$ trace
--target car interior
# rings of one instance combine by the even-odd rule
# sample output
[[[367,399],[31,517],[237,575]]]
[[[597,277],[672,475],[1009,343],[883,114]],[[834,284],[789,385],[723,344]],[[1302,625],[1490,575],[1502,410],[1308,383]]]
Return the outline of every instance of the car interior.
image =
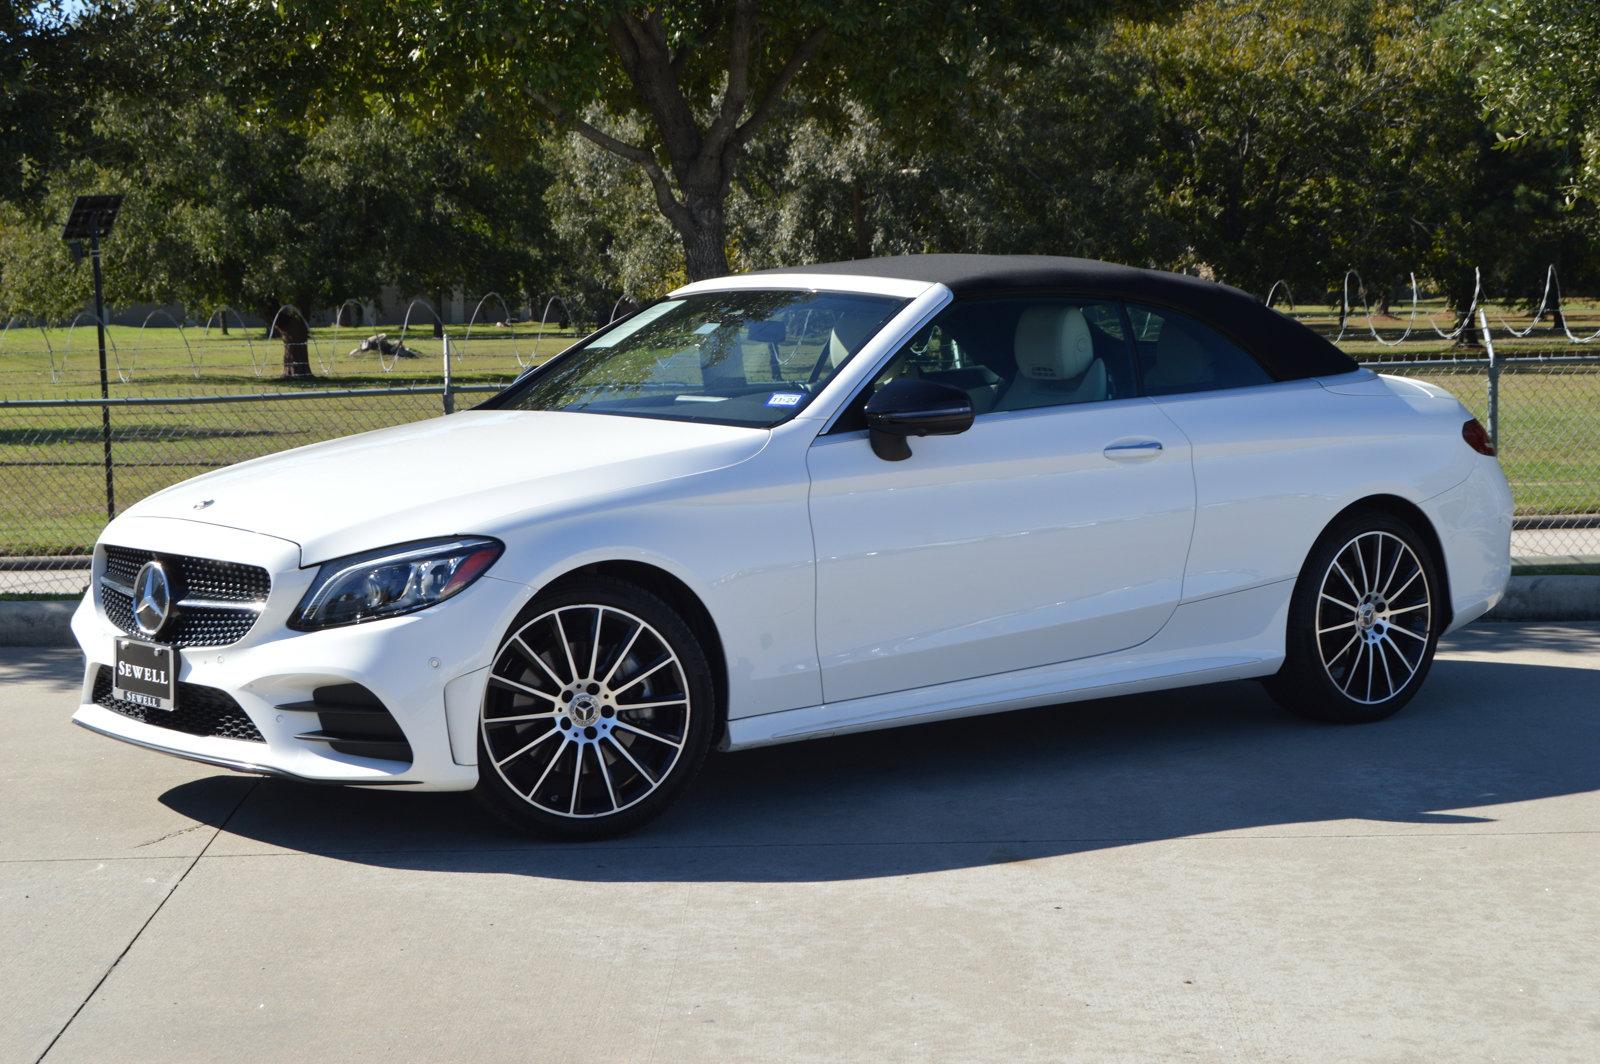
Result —
[[[916,378],[954,386],[968,393],[977,415],[1122,398],[1137,394],[1117,306],[1113,304],[1001,299],[955,305],[920,334],[878,381],[879,385],[897,378]]]

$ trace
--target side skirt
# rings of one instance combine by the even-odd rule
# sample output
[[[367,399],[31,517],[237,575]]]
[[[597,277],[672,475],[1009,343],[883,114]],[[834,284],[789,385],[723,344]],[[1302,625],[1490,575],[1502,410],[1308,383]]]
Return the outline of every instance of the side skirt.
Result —
[[[1267,676],[1277,672],[1283,661],[1287,612],[1294,581],[1286,580],[1248,590],[1180,605],[1161,632],[1146,644],[1113,654],[869,697],[730,720],[722,749],[736,750],[849,733],[1232,680]]]

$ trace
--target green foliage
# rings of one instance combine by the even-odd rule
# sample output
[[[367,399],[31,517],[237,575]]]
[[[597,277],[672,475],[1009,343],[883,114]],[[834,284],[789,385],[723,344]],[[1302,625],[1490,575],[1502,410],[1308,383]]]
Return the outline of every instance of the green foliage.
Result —
[[[1279,278],[1310,299],[1355,267],[1377,300],[1402,290],[1408,271],[1464,306],[1480,266],[1489,292],[1534,295],[1549,261],[1574,285],[1600,276],[1600,5],[1550,0],[1148,0],[1002,3],[699,0],[640,6],[605,0],[417,4],[386,0],[321,0],[269,5],[237,0],[110,0],[54,22],[12,7],[0,36],[26,46],[0,60],[0,114],[28,172],[1,185],[0,304],[57,316],[83,295],[86,271],[70,267],[53,229],[73,191],[128,189],[133,195],[106,264],[114,298],[262,307],[288,301],[326,306],[389,282],[432,293],[461,284],[508,293],[579,295],[579,316],[602,321],[619,294],[638,301],[705,273],[835,258],[932,250],[1074,254],[1204,272],[1262,293]],[[22,98],[84,116],[71,135],[27,138],[15,116]],[[83,93],[89,68],[107,89],[101,98]]]
[[[61,222],[65,220],[71,197],[59,189],[44,198],[42,206],[32,211],[15,204],[0,203],[0,323],[15,316],[43,321],[69,321],[92,300],[91,278],[87,266],[76,266],[61,236]]]
[[[1461,35],[1477,58],[1477,85],[1490,115],[1502,124],[1502,135],[1518,140],[1538,136],[1569,142],[1582,160],[1567,189],[1569,200],[1581,196],[1600,199],[1600,60],[1600,5],[1582,0],[1496,0],[1461,4]]]
[[[541,204],[546,178],[537,161],[527,156],[507,166],[491,161],[467,115],[455,125],[416,133],[385,113],[336,118],[309,130],[244,114],[214,94],[174,107],[154,107],[108,97],[95,122],[97,157],[56,172],[39,207],[0,212],[0,307],[49,320],[70,316],[87,298],[86,270],[72,270],[58,228],[73,194],[87,190],[126,192],[129,198],[104,256],[108,303],[179,301],[200,318],[225,304],[245,313],[270,314],[286,302],[306,310],[375,295],[385,282],[413,291],[439,292],[469,282],[521,293],[538,273],[546,228]]]
[[[619,294],[641,301],[657,297],[685,282],[681,243],[669,222],[657,208],[648,183],[635,165],[601,149],[577,134],[551,135],[545,147],[547,165],[561,176],[547,190],[546,201],[560,257],[536,291],[546,295],[559,293],[573,304],[569,309],[589,321],[604,322]]]
[[[1447,5],[1399,0],[1298,0],[1270,5],[1249,0],[1197,0],[1174,18],[1120,18],[1066,46],[1039,48],[1032,62],[1008,71],[976,71],[967,96],[942,110],[943,132],[920,139],[890,132],[858,106],[846,104],[836,129],[805,121],[786,145],[787,167],[774,183],[777,220],[769,243],[780,260],[930,250],[1074,254],[1205,271],[1263,294],[1279,278],[1308,298],[1336,285],[1346,268],[1357,268],[1378,301],[1403,288],[1409,270],[1465,306],[1479,265],[1489,291],[1528,294],[1549,262],[1561,262],[1571,279],[1594,272],[1596,245],[1580,231],[1593,212],[1558,210],[1563,156],[1553,139],[1532,137],[1508,151],[1494,151],[1495,135],[1478,113],[1470,54],[1459,45]]]
[[[67,5],[57,0],[38,4],[24,0],[0,0],[0,200],[32,193],[43,173],[67,140],[82,99],[68,88],[84,74],[84,40],[90,27],[69,20]]]
[[[277,82],[290,70],[314,62],[309,91],[320,109],[375,92],[422,117],[448,115],[465,106],[486,107],[507,130],[527,130],[531,121],[553,120],[641,169],[655,204],[681,241],[689,277],[704,276],[727,269],[729,199],[752,142],[782,108],[838,125],[846,96],[861,103],[903,137],[925,139],[942,133],[941,110],[965,99],[981,71],[1025,58],[1037,40],[1058,37],[1130,4],[1025,0],[1000,6],[918,0],[841,4],[820,0],[659,3],[643,9],[600,0],[439,4],[315,2],[279,6],[276,30],[251,6],[168,0],[155,6],[177,25],[195,25],[200,9],[217,8],[246,35],[271,44],[264,60],[250,61],[258,80]],[[370,46],[375,41],[396,61],[373,63]]]

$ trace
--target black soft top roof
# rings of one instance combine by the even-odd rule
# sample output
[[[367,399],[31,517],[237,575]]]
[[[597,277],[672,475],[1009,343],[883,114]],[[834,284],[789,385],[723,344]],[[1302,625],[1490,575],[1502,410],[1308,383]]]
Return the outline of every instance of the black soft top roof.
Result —
[[[810,265],[763,271],[769,273],[854,275],[941,283],[959,297],[1043,289],[1148,303],[1188,312],[1245,345],[1278,380],[1351,373],[1358,364],[1327,340],[1297,322],[1266,307],[1249,294],[1229,286],[1184,275],[1071,257],[934,254],[887,257]]]

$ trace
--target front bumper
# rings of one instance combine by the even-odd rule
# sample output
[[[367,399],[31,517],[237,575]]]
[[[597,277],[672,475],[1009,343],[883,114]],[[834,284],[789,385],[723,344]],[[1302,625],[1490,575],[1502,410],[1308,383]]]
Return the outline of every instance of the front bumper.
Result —
[[[307,633],[291,631],[284,625],[316,571],[298,568],[298,549],[280,540],[192,522],[146,518],[115,522],[104,540],[131,547],[264,565],[274,577],[267,605],[249,635],[232,645],[180,649],[177,681],[215,689],[233,699],[264,741],[191,734],[162,726],[160,712],[147,712],[143,722],[94,702],[94,684],[101,667],[112,664],[116,637],[126,635],[103,615],[94,587],[77,609],[71,626],[86,659],[80,703],[73,722],[97,733],[165,753],[221,767],[313,782],[366,785],[404,785],[426,790],[463,790],[476,785],[476,719],[496,643],[528,596],[523,586],[485,576],[454,599],[417,613],[384,621]],[[410,763],[339,752],[326,743],[300,738],[320,729],[317,713],[294,705],[310,703],[317,688],[357,683],[376,696],[403,732],[412,752]],[[98,580],[103,562],[97,553],[94,576]]]

